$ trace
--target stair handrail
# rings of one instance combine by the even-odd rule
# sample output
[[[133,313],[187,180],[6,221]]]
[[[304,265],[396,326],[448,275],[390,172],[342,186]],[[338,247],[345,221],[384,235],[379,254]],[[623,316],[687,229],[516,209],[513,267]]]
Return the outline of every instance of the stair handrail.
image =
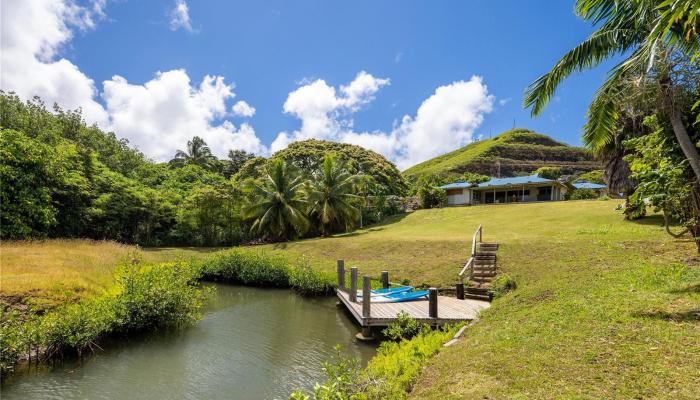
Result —
[[[472,242],[471,255],[467,262],[462,269],[459,274],[459,283],[464,283],[464,277],[468,270],[469,279],[471,279],[473,272],[473,267],[476,255],[477,233],[479,237],[479,242],[482,242],[483,230],[482,225],[480,224],[474,234],[472,238]]]

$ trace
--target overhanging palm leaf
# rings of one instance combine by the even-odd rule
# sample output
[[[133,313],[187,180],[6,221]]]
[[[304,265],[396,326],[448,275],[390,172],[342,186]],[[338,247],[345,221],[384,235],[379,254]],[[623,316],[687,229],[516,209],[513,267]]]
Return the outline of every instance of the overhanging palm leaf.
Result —
[[[624,54],[632,50],[631,54],[611,71],[606,81],[597,93],[588,110],[588,120],[585,126],[584,142],[597,153],[614,141],[619,116],[614,107],[615,95],[620,89],[622,82],[636,76],[644,77],[658,62],[661,66],[675,50],[696,58],[700,52],[700,45],[698,41],[698,12],[700,8],[700,0],[667,0],[660,3],[652,0],[577,0],[576,13],[595,25],[602,24],[589,38],[564,55],[552,69],[528,87],[524,101],[525,107],[530,108],[533,115],[540,114],[555,92],[559,84],[572,73],[597,66],[604,60],[616,54]],[[675,134],[698,179],[700,179],[700,155],[691,142],[679,115],[679,111],[671,99],[672,90],[668,89],[668,77],[657,73],[658,82],[667,87],[662,93],[665,106],[663,110],[671,120]]]

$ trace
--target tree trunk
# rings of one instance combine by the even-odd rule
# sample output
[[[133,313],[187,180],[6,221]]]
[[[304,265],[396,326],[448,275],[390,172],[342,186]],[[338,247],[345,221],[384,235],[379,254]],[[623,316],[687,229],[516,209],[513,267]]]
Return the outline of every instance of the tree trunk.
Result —
[[[674,133],[681,148],[685,156],[688,160],[695,176],[695,181],[700,183],[700,154],[696,146],[692,141],[682,120],[681,113],[673,96],[672,80],[668,77],[663,77],[660,81],[662,92],[664,107],[667,115],[671,123]]]

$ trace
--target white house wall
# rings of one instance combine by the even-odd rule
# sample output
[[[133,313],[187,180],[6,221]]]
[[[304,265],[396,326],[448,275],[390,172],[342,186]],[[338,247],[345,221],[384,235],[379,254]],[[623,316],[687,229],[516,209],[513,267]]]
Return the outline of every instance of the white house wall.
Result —
[[[463,189],[461,194],[454,194],[448,195],[448,205],[463,205],[470,204],[471,200],[471,190],[467,189]]]

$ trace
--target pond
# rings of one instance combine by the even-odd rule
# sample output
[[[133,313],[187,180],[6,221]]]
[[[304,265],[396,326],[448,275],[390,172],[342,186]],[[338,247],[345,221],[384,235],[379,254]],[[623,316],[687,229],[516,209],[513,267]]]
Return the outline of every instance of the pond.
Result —
[[[375,352],[374,346],[356,342],[354,338],[357,328],[343,309],[337,306],[335,297],[303,298],[288,290],[266,289],[217,284],[204,311],[204,317],[197,325],[183,330],[159,332],[107,343],[102,350],[82,360],[65,361],[56,365],[20,370],[3,382],[1,399],[286,399],[293,390],[300,388],[311,389],[314,383],[324,379],[320,364],[335,354],[334,345],[341,344],[345,354],[357,357],[363,366]]]

